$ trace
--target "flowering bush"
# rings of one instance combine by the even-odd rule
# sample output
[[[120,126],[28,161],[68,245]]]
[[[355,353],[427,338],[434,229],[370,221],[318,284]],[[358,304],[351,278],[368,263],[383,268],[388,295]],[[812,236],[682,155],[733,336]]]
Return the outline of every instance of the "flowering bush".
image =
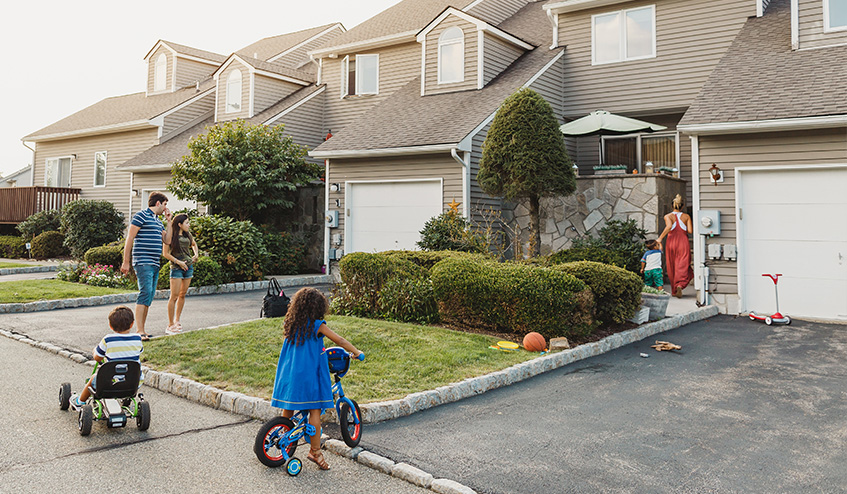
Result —
[[[98,264],[84,266],[79,274],[78,282],[94,286],[114,288],[122,288],[133,289],[135,286],[135,282],[112,266],[107,266]]]

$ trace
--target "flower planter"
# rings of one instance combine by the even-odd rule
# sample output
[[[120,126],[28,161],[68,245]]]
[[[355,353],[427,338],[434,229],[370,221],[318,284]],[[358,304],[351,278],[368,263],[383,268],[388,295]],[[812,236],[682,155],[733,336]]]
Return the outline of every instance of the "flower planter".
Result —
[[[642,305],[650,308],[649,320],[653,321],[661,319],[665,317],[669,300],[671,296],[670,294],[659,295],[659,294],[641,293],[642,301]]]
[[[594,170],[594,174],[597,175],[616,175],[625,174],[627,173],[625,168],[623,169],[612,169]]]
[[[629,319],[629,321],[639,325],[643,324],[649,320],[650,308],[646,306],[642,305],[632,318]]]

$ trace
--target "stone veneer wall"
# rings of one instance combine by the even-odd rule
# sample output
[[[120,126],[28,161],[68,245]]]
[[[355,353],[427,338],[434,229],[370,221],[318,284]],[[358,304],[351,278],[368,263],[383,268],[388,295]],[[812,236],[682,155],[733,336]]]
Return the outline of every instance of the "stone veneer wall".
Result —
[[[325,188],[323,184],[310,185],[312,186],[298,187],[294,200],[295,205],[291,210],[288,216],[281,220],[285,230],[302,236],[306,243],[306,269],[310,272],[318,272],[323,262],[323,257],[325,222],[324,212],[325,206]]]
[[[577,177],[577,190],[572,196],[547,198],[541,200],[541,255],[569,248],[575,238],[588,234],[598,236],[601,228],[609,221],[615,219],[621,220],[634,219],[638,226],[646,230],[648,238],[656,238],[664,227],[663,216],[672,210],[672,201],[677,193],[685,197],[686,181],[661,174],[639,175],[622,175]],[[524,203],[505,203],[502,217],[509,231],[519,231],[523,252],[528,252],[529,211]]]

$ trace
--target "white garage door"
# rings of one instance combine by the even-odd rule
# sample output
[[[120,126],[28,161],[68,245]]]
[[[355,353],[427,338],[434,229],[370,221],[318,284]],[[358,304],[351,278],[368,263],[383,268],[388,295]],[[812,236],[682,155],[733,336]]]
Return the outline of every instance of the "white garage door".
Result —
[[[420,238],[420,232],[427,220],[442,213],[442,184],[440,180],[372,183],[347,183],[346,188],[347,214],[346,221],[346,252],[376,252],[399,249],[413,250],[417,249],[416,243]]]
[[[742,220],[739,225],[740,243],[743,250],[742,273],[743,289],[742,298],[743,310],[771,313],[776,309],[773,283],[762,273],[782,273],[779,283],[779,311],[790,316],[847,320],[847,193],[847,168],[820,168],[787,171],[743,171],[740,175],[739,189]]]
[[[168,198],[168,209],[173,212],[179,211],[185,209],[196,209],[197,205],[196,201],[177,199],[175,195],[168,191],[159,190]],[[142,201],[142,209],[147,207],[146,203],[149,197],[149,194],[154,190],[144,190],[141,195]]]

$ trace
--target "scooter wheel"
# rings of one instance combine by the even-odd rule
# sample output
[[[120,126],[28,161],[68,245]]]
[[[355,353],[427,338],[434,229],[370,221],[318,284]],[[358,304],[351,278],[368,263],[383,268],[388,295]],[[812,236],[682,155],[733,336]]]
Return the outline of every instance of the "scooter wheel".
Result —
[[[769,326],[773,324],[773,320],[770,316],[766,316],[764,320],[767,325]]]
[[[291,476],[297,476],[301,472],[302,468],[302,461],[297,458],[292,458],[287,460],[285,464],[286,472]]]
[[[791,320],[789,316],[785,316],[785,323],[786,325],[790,325],[791,324]]]
[[[754,312],[750,312],[749,317],[750,319],[755,321],[756,319],[755,314]]]

